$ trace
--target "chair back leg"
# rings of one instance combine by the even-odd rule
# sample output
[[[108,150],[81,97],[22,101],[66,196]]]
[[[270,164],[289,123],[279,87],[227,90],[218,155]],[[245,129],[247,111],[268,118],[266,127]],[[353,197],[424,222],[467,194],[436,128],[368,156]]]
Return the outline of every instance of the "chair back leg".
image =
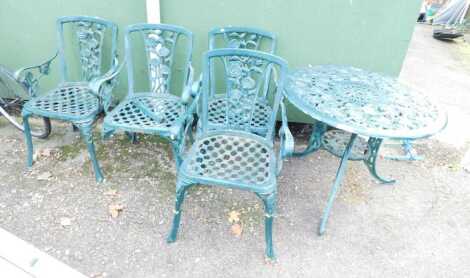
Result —
[[[138,142],[138,138],[136,133],[132,132],[128,132],[126,131],[125,133],[128,138],[131,142],[133,144],[137,144]]]
[[[25,136],[27,151],[26,149],[27,155],[27,167],[31,169],[33,162],[33,147],[31,130],[29,122],[29,118],[32,114],[27,111],[23,110],[23,118],[24,136]]]
[[[259,194],[258,196],[262,199],[265,207],[265,232],[266,250],[265,252],[268,259],[275,260],[275,255],[273,245],[272,233],[273,223],[276,205],[277,195],[275,192],[270,194],[264,195]]]

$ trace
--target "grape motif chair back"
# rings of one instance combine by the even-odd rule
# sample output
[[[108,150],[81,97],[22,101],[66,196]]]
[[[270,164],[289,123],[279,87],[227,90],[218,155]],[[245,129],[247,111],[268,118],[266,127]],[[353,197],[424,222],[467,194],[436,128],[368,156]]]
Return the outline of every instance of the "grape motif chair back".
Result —
[[[268,120],[266,133],[262,135],[268,140],[272,140],[277,112],[282,96],[283,77],[279,80],[271,80],[279,85],[274,89],[267,90],[268,94],[264,94],[265,79],[267,75],[271,78],[277,76],[285,76],[286,67],[284,62],[276,57],[259,51],[254,51],[239,49],[218,49],[207,53],[204,60],[203,79],[202,130],[203,134],[210,130],[235,130],[244,131],[252,133],[253,121],[259,118],[256,113],[264,113]],[[210,111],[208,105],[214,94],[212,83],[220,78],[225,79],[228,85],[225,91],[223,106],[221,109],[225,112],[225,122],[221,124],[208,121]],[[268,75],[268,71],[276,68],[280,75]],[[212,67],[224,67],[222,71],[214,71]],[[264,109],[260,112],[259,106],[262,102]]]
[[[276,37],[273,33],[259,29],[247,27],[227,27],[223,28],[214,28],[209,33],[209,49],[212,50],[219,48],[228,48],[245,49],[256,50],[274,54],[277,46],[277,41]]]
[[[77,60],[80,67],[78,81],[88,82],[100,77],[105,73],[114,65],[116,54],[118,29],[116,25],[112,23],[98,18],[74,16],[58,18],[57,23],[59,50],[59,56],[62,82],[73,81],[72,74],[73,70],[69,67],[73,60]],[[111,56],[103,55],[106,47],[111,47]],[[71,31],[72,39],[66,36],[71,34],[66,31]],[[110,45],[106,44],[110,36]],[[105,58],[110,60],[105,62]]]
[[[212,50],[220,48],[229,48],[255,50],[275,54],[277,43],[277,38],[273,33],[260,29],[248,27],[226,27],[222,28],[214,28],[209,33],[209,49]],[[266,71],[266,81],[268,80],[272,70]],[[216,87],[221,85],[213,81],[212,86]],[[265,84],[266,90],[269,87]],[[212,70],[217,70],[214,66]],[[267,90],[263,93],[267,95]],[[226,82],[225,86],[230,85]]]
[[[184,75],[187,79],[191,55],[193,46],[192,44],[193,38],[190,32],[180,27],[162,24],[139,24],[129,27],[125,39],[128,74],[129,91],[129,95],[135,94],[134,70],[136,65],[133,58],[133,49],[135,44],[132,41],[137,39],[131,35],[139,33],[143,42],[146,55],[146,64],[148,76],[149,88],[150,92],[157,94],[166,94],[170,93],[172,78],[172,74],[176,72],[175,57],[177,50],[177,44],[185,42],[183,47],[184,55]],[[181,48],[178,45],[178,50]]]

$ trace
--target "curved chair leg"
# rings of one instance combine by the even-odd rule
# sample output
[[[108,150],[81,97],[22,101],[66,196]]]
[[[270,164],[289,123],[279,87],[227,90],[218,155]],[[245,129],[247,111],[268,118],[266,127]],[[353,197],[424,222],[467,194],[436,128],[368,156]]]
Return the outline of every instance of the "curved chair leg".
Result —
[[[184,201],[185,196],[187,188],[190,186],[188,185],[180,185],[182,186],[177,186],[176,198],[175,203],[175,208],[173,221],[171,231],[168,237],[167,238],[167,242],[170,243],[175,242],[176,240],[180,224],[181,216],[181,207]]]
[[[33,161],[33,147],[31,130],[29,122],[29,117],[32,115],[28,112],[23,112],[23,120],[24,134],[27,147],[27,166],[28,168],[32,167]]]
[[[275,193],[265,195],[259,194],[258,196],[262,199],[265,207],[265,233],[266,249],[265,253],[268,258],[273,260],[276,258],[275,255],[273,245],[272,232],[274,216],[276,207],[277,194]]]
[[[93,142],[92,125],[90,124],[84,124],[82,125],[78,125],[80,131],[84,141],[85,141],[90,157],[94,171],[96,180],[98,182],[102,182],[104,178],[97,160],[96,155],[95,147]]]
[[[328,126],[324,123],[320,122],[315,122],[317,123],[313,124],[313,128],[312,133],[309,139],[307,147],[303,151],[299,152],[294,152],[293,155],[295,157],[302,157],[312,153],[320,149],[321,147],[321,142],[323,135],[326,131]]]
[[[138,138],[136,133],[130,132],[125,132],[125,133],[131,142],[133,144],[137,144],[138,142]]]
[[[357,137],[357,134],[352,134],[349,142],[342,156],[341,160],[340,165],[337,171],[335,180],[333,185],[329,193],[327,204],[324,210],[321,220],[319,228],[319,235],[323,235],[325,231],[330,212],[337,194],[341,185],[347,167],[347,163],[351,154],[354,143]]]
[[[383,139],[378,138],[374,138],[370,137],[368,143],[368,153],[366,154],[366,158],[364,161],[372,176],[384,184],[392,184],[396,182],[396,180],[390,179],[385,179],[378,175],[376,167],[376,162],[381,144],[383,140]]]

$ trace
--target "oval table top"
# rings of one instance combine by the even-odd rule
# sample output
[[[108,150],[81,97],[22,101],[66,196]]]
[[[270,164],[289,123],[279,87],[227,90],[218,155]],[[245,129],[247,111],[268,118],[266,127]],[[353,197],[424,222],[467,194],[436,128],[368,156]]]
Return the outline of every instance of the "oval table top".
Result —
[[[294,70],[290,72],[285,85],[285,94],[289,101],[305,113],[315,119],[329,125],[349,132],[371,137],[397,139],[416,139],[430,136],[442,130],[447,125],[447,115],[427,97],[414,91],[399,83],[396,79],[350,66],[334,65],[317,65]]]

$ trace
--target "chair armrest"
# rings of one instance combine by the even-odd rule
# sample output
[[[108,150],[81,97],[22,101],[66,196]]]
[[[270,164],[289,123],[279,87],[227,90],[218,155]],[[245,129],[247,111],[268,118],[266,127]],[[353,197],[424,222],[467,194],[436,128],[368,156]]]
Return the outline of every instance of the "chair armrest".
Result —
[[[283,102],[281,102],[281,110],[282,116],[281,114],[282,123],[281,127],[279,131],[280,143],[280,151],[278,159],[277,168],[278,174],[279,174],[282,168],[282,163],[283,159],[287,158],[292,156],[294,152],[294,139],[292,134],[289,128],[288,127],[288,122],[286,110],[285,106]]]
[[[194,99],[195,98],[199,95],[200,89],[202,85],[202,81],[203,77],[202,74],[201,74],[196,82],[193,82],[190,87],[188,86],[183,95],[182,99],[184,104],[189,104],[190,99],[192,98]]]
[[[281,158],[284,158],[292,156],[294,152],[294,139],[292,134],[288,126],[288,122],[286,110],[284,103],[281,103],[282,119],[282,123],[281,127],[279,131],[279,135],[281,142]]]
[[[194,118],[198,105],[199,98],[199,94],[197,94],[194,98],[182,117],[176,121],[171,129],[171,139],[175,139],[179,137],[180,136],[184,135],[182,132],[186,133],[187,129],[192,126]]]
[[[171,128],[171,132],[170,137],[171,140],[176,140],[178,143],[177,153],[178,157],[182,158],[186,150],[187,140],[188,137],[191,143],[194,141],[194,137],[192,133],[193,131],[193,125],[195,117],[194,117],[198,106],[199,96],[200,95],[196,95],[193,99],[192,103],[190,105],[183,116],[175,122]]]
[[[124,60],[120,65],[117,56],[113,59],[113,64],[110,70],[102,76],[90,81],[89,86],[92,91],[92,93],[99,97],[103,104],[105,111],[108,111],[112,103],[112,91],[118,82],[118,76],[125,64]]]
[[[50,65],[55,59],[58,55],[57,51],[54,56],[46,61],[38,65],[30,66],[21,68],[14,72],[14,78],[26,87],[30,96],[34,97],[37,93],[39,89],[39,81],[44,75],[49,75],[50,71]]]
[[[188,77],[185,86],[183,90],[182,97],[182,102],[185,104],[189,104],[191,96],[192,98],[193,93],[191,92],[193,83],[194,75],[194,70],[192,66],[193,65],[189,65],[188,72]]]
[[[194,98],[198,95],[199,95],[200,88],[202,87],[203,77],[203,76],[204,75],[200,74],[198,81],[194,82],[192,85],[191,93],[193,98]]]

